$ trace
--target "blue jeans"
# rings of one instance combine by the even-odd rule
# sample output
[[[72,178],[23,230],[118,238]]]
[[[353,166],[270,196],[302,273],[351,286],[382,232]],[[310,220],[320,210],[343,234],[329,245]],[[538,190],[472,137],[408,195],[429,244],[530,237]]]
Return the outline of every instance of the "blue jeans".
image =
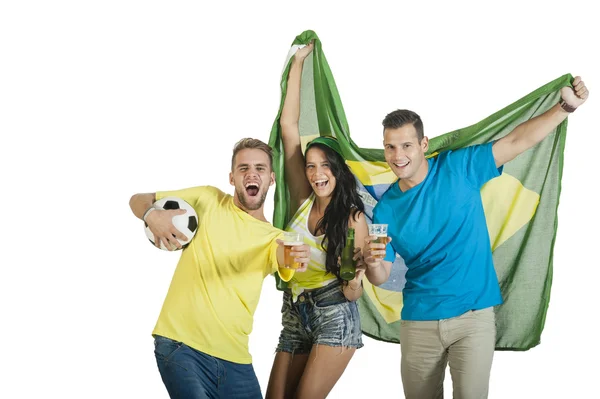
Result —
[[[260,387],[252,365],[235,363],[216,358],[196,350],[182,343],[160,336],[155,336],[155,347],[154,351],[161,377],[171,398],[176,399],[213,399],[228,398],[251,399],[262,398]]]

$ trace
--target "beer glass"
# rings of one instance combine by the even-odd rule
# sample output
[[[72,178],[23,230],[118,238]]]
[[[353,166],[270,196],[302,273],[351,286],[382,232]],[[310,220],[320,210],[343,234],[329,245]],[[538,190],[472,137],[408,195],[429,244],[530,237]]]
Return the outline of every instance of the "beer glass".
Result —
[[[294,247],[299,246],[304,244],[303,240],[303,236],[301,233],[291,232],[285,232],[283,237],[284,247],[284,263],[285,267],[293,269],[298,269],[300,266],[300,264],[294,261],[294,257],[289,254],[294,251]]]
[[[388,224],[369,224],[368,227],[369,235],[378,237],[372,242],[387,245],[387,236]],[[374,258],[383,259],[385,256],[377,255],[379,256],[374,256]]]

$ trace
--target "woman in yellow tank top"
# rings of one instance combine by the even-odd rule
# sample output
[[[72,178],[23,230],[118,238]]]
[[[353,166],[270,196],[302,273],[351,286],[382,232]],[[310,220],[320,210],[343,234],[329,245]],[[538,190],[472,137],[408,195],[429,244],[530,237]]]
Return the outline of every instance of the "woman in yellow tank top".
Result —
[[[267,391],[266,398],[325,398],[342,374],[356,350],[362,346],[360,320],[356,301],[362,293],[362,279],[366,270],[359,248],[364,243],[368,233],[363,204],[358,194],[355,178],[342,157],[338,141],[331,137],[321,137],[310,142],[303,157],[299,132],[300,100],[300,87],[303,63],[314,47],[312,43],[296,52],[289,74],[287,92],[280,120],[285,156],[285,179],[290,192],[291,209],[296,212],[286,230],[303,233],[305,242],[311,247],[311,261],[306,272],[297,274],[297,278],[290,282],[291,291],[284,293],[282,312],[282,329]],[[357,271],[355,280],[344,282],[340,277],[339,262],[349,226],[355,229],[355,256],[357,260]]]

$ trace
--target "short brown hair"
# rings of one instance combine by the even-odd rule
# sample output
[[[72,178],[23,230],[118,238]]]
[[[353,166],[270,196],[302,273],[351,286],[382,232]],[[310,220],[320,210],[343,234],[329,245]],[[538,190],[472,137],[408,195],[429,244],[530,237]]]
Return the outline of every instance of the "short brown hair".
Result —
[[[272,171],[273,167],[273,152],[271,147],[265,143],[260,140],[251,138],[244,138],[236,143],[233,150],[232,161],[232,171],[235,165],[235,158],[238,152],[245,149],[258,149],[264,152],[268,155],[269,159],[269,165]]]
[[[412,124],[416,131],[419,144],[424,137],[424,130],[422,121],[419,115],[412,111],[403,109],[401,111],[400,109],[387,114],[382,123],[384,129],[396,129],[401,127],[407,124]]]

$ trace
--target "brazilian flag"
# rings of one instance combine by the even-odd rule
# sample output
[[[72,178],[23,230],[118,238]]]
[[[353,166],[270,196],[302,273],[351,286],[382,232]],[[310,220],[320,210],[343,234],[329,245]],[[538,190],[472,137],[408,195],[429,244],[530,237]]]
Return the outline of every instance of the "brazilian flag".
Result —
[[[544,141],[505,165],[502,175],[488,182],[481,190],[495,268],[500,284],[504,303],[495,308],[497,324],[496,350],[527,350],[539,344],[549,302],[552,280],[553,254],[557,225],[557,210],[560,194],[567,121],[566,119]],[[285,97],[292,57],[298,49],[314,40],[316,46],[304,63],[301,87],[301,111],[299,125],[303,149],[308,141],[320,135],[333,135],[339,140],[344,158],[356,177],[361,196],[365,204],[367,220],[370,224],[374,206],[396,177],[386,164],[382,149],[359,148],[352,140],[341,100],[319,39],[313,31],[306,31],[295,38],[289,52],[281,79],[281,101],[279,111],[272,127],[269,143],[275,151],[274,164],[277,179],[273,222],[276,227],[284,228],[295,210],[289,209],[289,195],[284,179],[284,158],[279,119]],[[572,76],[567,74],[547,84],[472,126],[450,132],[430,139],[428,157],[434,157],[442,152],[497,140],[507,134],[519,124],[545,112],[560,100],[560,88],[571,85]],[[364,293],[359,301],[361,321],[364,334],[378,340],[399,343],[400,314],[403,303],[402,290],[404,286],[406,267],[402,257],[396,257],[389,280],[377,288],[364,279]],[[285,289],[285,284],[276,275],[278,289]]]

